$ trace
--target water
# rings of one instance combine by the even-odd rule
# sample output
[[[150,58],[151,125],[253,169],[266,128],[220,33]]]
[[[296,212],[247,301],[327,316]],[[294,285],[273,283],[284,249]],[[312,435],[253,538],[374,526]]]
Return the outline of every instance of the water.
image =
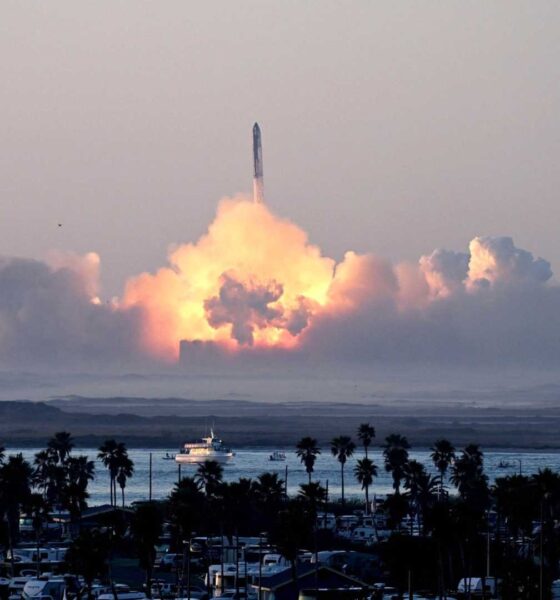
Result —
[[[262,471],[277,472],[283,480],[288,466],[288,494],[296,494],[300,483],[307,483],[307,475],[292,447],[286,448],[238,450],[232,462],[224,465],[224,479],[229,482],[243,477],[255,479]],[[152,492],[154,499],[163,499],[169,494],[177,480],[178,468],[175,461],[163,460],[166,451],[158,449],[129,449],[129,455],[134,462],[135,470],[134,476],[128,481],[125,493],[126,502],[147,499],[149,491],[149,457],[152,452],[153,476]],[[523,474],[528,475],[546,467],[560,472],[560,452],[500,451],[485,451],[485,469],[491,483],[498,476],[519,473],[520,463]],[[340,465],[328,449],[317,458],[312,479],[320,481],[324,486],[328,480],[330,498],[340,496]],[[97,449],[90,448],[75,449],[74,454],[84,454],[95,461],[97,478],[89,485],[90,505],[109,503],[109,475],[97,457]],[[385,472],[381,453],[378,449],[368,453],[378,467],[378,474],[370,493],[386,494],[392,491],[390,474]],[[352,474],[356,461],[363,456],[363,452],[357,452],[345,465],[345,496],[350,497],[363,497],[363,492]],[[430,457],[430,450],[410,452],[410,457],[423,463],[431,472],[435,472]],[[35,453],[41,448],[8,448],[7,454],[21,452],[27,460],[32,461]],[[283,450],[286,454],[286,462],[271,462],[268,455],[274,450]],[[195,474],[197,465],[182,464],[181,471],[183,476]],[[512,467],[498,468],[500,461],[511,463]]]

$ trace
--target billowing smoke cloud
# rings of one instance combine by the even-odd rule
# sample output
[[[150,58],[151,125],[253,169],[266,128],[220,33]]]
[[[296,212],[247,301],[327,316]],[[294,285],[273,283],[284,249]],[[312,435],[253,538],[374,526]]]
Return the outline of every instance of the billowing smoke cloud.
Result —
[[[0,360],[2,365],[14,366],[23,370],[31,366],[46,364],[55,365],[63,369],[76,367],[94,369],[100,366],[120,367],[138,357],[138,333],[141,327],[138,311],[120,312],[112,304],[101,304],[97,297],[99,268],[99,257],[93,253],[83,256],[55,253],[49,259],[49,263],[20,259],[0,258]]]
[[[560,303],[560,288],[546,284],[552,275],[550,263],[516,247],[511,238],[504,237],[472,239],[468,254],[439,250],[420,258],[417,265],[399,265],[387,267],[381,272],[360,273],[360,277],[345,277],[337,304],[319,316],[305,341],[310,350],[333,357],[343,356],[351,360],[374,360],[437,362],[456,362],[487,365],[515,361],[535,366],[558,362],[560,346],[560,323],[556,316]],[[344,305],[345,298],[353,308],[352,314],[342,322],[337,306]],[[338,268],[333,284],[334,290],[338,275],[348,261],[348,256]],[[372,258],[351,256],[352,261],[366,262]],[[350,301],[360,289],[359,303]],[[389,273],[393,273],[398,283],[392,285]]]
[[[231,324],[231,337],[241,345],[253,345],[255,329],[261,329],[272,328],[280,330],[287,330],[292,336],[296,336],[308,325],[312,310],[312,301],[301,296],[295,300],[295,306],[287,310],[280,301],[284,294],[284,287],[273,280],[265,284],[260,284],[251,280],[245,281],[230,273],[225,273],[220,279],[219,295],[204,301],[207,321],[214,329]]]
[[[128,282],[123,305],[143,307],[146,311],[145,348],[176,360],[180,342],[214,343],[229,352],[256,353],[273,348],[350,360],[457,360],[464,361],[537,360],[557,345],[560,350],[560,336],[551,333],[558,304],[559,289],[546,283],[552,275],[549,263],[515,246],[511,237],[473,238],[466,253],[439,249],[413,263],[392,264],[375,256],[348,252],[339,264],[321,255],[320,249],[308,243],[306,234],[296,226],[273,215],[267,207],[239,198],[222,202],[208,233],[196,243],[177,247],[170,253],[170,265],[153,275],[145,274]]]
[[[447,297],[456,292],[461,288],[468,274],[470,257],[468,254],[461,253],[440,249],[433,251],[429,256],[422,256],[419,261],[421,271],[425,278],[430,290],[430,294],[432,298],[440,298]]]
[[[178,361],[181,343],[192,352],[204,352],[206,357],[220,355],[252,357],[273,352],[277,356],[307,356],[315,359],[353,362],[390,361],[455,362],[493,364],[498,362],[557,363],[560,359],[560,288],[550,282],[552,275],[550,263],[516,247],[511,237],[482,237],[471,240],[467,253],[439,249],[420,258],[418,262],[394,264],[374,256],[347,252],[340,264],[322,254],[299,227],[274,215],[267,207],[240,197],[223,200],[207,233],[194,243],[175,246],[169,254],[169,264],[153,274],[145,273],[128,280],[121,300],[100,301],[98,255],[52,254],[46,262],[12,259],[0,260],[0,360],[2,364],[48,363],[87,366],[129,364],[149,357],[153,361]]]
[[[264,328],[275,325],[281,317],[282,313],[281,308],[274,308],[273,304],[278,302],[283,293],[283,287],[273,280],[266,285],[250,282],[244,282],[237,279],[233,275],[226,273],[220,279],[219,296],[213,297],[204,302],[207,321],[213,328],[217,329],[225,325],[231,324],[231,337],[241,344],[253,345],[255,328]]]
[[[470,256],[468,274],[469,283],[474,286],[479,286],[531,284],[545,283],[552,275],[550,264],[542,258],[535,259],[531,253],[515,247],[513,241],[510,237],[485,238],[477,237],[469,243]]]
[[[265,205],[238,198],[222,201],[217,214],[206,235],[195,244],[186,244],[173,249],[169,257],[170,266],[161,269],[154,275],[144,274],[127,282],[123,306],[140,306],[145,309],[144,344],[148,350],[173,360],[177,359],[181,340],[215,341],[232,350],[240,346],[291,348],[299,344],[297,335],[310,325],[313,307],[317,310],[326,303],[335,265],[334,260],[322,256],[319,248],[309,243],[305,232],[293,224],[272,214]]]

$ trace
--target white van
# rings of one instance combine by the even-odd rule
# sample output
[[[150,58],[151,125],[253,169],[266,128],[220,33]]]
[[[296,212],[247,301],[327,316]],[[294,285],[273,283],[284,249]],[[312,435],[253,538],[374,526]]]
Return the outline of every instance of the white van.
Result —
[[[264,554],[262,563],[264,567],[265,566],[274,565],[289,566],[290,564],[288,560],[280,554],[276,553],[268,553]]]
[[[333,531],[336,529],[336,516],[332,513],[318,513],[316,519],[316,524],[318,529],[328,530]]]
[[[351,541],[355,543],[373,543],[377,540],[376,531],[373,527],[361,526],[363,527],[356,527],[353,531],[351,537]]]
[[[144,592],[134,591],[128,591],[130,592],[118,593],[118,600],[146,600],[147,596]],[[107,594],[102,594],[98,596],[98,600],[114,600],[114,595],[112,592]]]
[[[22,593],[22,600],[37,600],[44,599],[57,600],[62,600],[70,593],[76,594],[81,587],[77,577],[73,576],[43,576],[30,578],[25,584]]]
[[[492,597],[496,597],[497,587],[496,577],[488,577],[484,578],[480,577],[472,577],[470,578],[464,578],[460,580],[456,591],[460,594],[469,594],[476,596],[482,596],[483,592],[484,591]]]

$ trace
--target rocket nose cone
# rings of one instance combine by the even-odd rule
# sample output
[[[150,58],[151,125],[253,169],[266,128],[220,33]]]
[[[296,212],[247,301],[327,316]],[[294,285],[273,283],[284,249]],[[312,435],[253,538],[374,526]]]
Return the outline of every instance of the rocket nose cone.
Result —
[[[259,123],[255,122],[253,128],[253,132],[255,132],[255,133],[259,131],[260,131]]]

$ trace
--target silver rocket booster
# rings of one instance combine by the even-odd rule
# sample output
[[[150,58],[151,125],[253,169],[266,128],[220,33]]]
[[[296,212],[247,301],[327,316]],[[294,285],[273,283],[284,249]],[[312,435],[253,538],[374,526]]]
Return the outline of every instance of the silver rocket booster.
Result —
[[[254,167],[253,190],[254,203],[264,203],[263,163],[262,151],[261,132],[258,123],[255,123],[253,129],[253,159]]]

